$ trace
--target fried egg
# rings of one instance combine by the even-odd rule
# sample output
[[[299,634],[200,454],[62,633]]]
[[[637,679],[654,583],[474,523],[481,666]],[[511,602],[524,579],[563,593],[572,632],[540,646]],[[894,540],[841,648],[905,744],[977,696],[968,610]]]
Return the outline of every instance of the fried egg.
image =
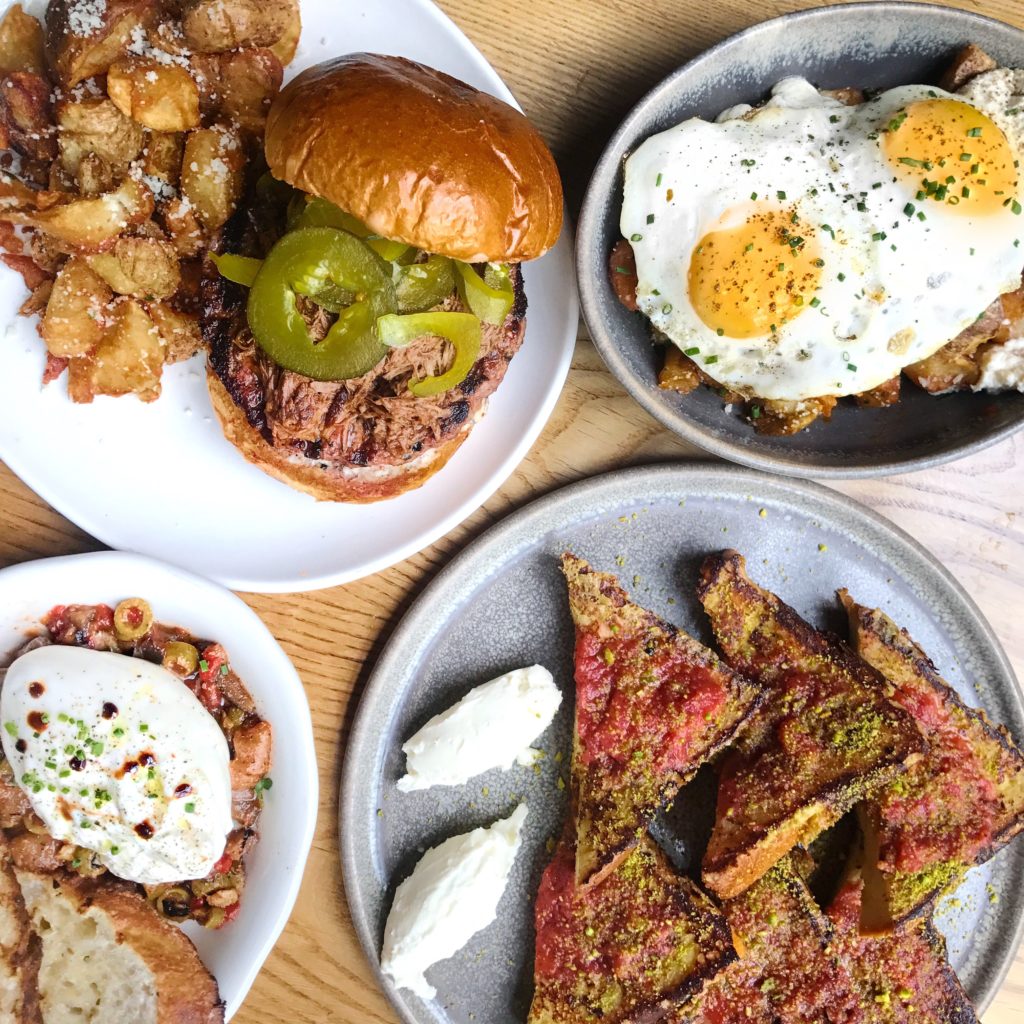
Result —
[[[972,323],[1000,294],[1018,287],[1024,260],[1021,172],[1024,120],[1005,103],[1006,82],[959,97],[933,87],[910,85],[889,90],[858,106],[845,106],[798,77],[781,81],[764,107],[733,107],[713,123],[694,118],[646,140],[627,160],[620,228],[636,253],[638,305],[656,327],[718,382],[751,396],[789,400],[858,393],[876,387],[942,346]]]

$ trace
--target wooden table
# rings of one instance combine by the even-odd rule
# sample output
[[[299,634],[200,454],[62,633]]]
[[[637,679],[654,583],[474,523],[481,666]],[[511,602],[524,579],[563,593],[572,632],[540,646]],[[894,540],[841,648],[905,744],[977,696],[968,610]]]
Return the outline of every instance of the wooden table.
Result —
[[[570,481],[625,464],[701,457],[698,451],[670,435],[635,404],[608,372],[582,332],[568,381],[551,420],[526,460],[492,499],[456,531],[421,554],[371,578],[331,590],[292,596],[245,596],[287,650],[305,683],[313,713],[321,783],[320,820],[300,897],[290,923],[235,1020],[240,1024],[301,1024],[394,1022],[395,1015],[376,986],[348,920],[337,850],[337,802],[342,751],[355,703],[372,662],[400,615],[436,570],[484,529],[527,501]],[[758,21],[816,3],[785,0],[537,0],[517,5],[494,4],[493,0],[440,0],[442,6],[492,62],[556,151],[575,213],[594,161],[609,134],[633,103],[659,78],[718,39]],[[987,615],[1022,679],[1024,670],[1024,434],[986,451],[938,470],[882,480],[838,483],[837,488],[876,509],[923,542],[958,578]],[[63,519],[0,465],[0,565],[97,548],[99,544]],[[1024,958],[1019,957],[986,1019],[987,1024],[1024,1023]],[[962,5],[1024,28],[1024,9],[1019,0],[962,0]]]

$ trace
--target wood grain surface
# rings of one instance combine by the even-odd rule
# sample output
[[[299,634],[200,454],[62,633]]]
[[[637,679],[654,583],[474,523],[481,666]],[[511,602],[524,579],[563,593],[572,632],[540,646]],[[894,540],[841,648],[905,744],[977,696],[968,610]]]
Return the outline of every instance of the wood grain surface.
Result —
[[[529,455],[495,496],[463,525],[423,553],[362,582],[306,595],[245,596],[296,663],[312,707],[321,783],[320,820],[300,897],[289,925],[235,1020],[240,1024],[279,1021],[294,1024],[394,1022],[396,1017],[376,985],[348,920],[337,852],[337,804],[341,759],[350,719],[369,668],[399,616],[435,572],[485,528],[527,501],[573,480],[626,464],[699,458],[701,453],[670,435],[635,404],[611,376],[582,332],[568,381],[551,420]],[[552,145],[564,174],[573,213],[603,142],[634,102],[664,74],[722,37],[768,17],[817,4],[779,0],[537,0],[517,5],[494,4],[493,0],[440,0],[441,5],[494,65]],[[838,483],[834,486],[885,515],[923,543],[955,574],[986,614],[1021,678],[1024,670],[1024,434],[942,469],[882,480]],[[4,467],[0,466],[0,566],[101,546],[47,506]],[[985,1016],[986,1024],[1024,1023],[1024,959],[1019,955],[1001,992]],[[964,0],[958,4],[1024,28],[1022,0]]]

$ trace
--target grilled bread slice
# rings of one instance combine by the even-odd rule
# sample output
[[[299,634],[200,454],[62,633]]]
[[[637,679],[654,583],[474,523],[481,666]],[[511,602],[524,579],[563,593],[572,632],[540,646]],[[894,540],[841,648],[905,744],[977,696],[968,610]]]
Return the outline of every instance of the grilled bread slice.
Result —
[[[857,652],[893,685],[892,699],[912,715],[928,742],[929,750],[903,777],[882,789],[861,814],[866,850],[861,930],[871,933],[888,930],[895,924],[930,908],[936,897],[953,888],[972,865],[984,862],[1024,828],[1024,757],[1005,729],[991,725],[983,711],[968,707],[940,675],[923,650],[883,612],[857,604],[844,589],[838,594],[849,616],[851,638]]]
[[[42,941],[39,983],[43,1024],[222,1024],[225,1015],[215,982],[185,933],[159,915],[135,886],[104,876],[93,880],[69,874],[46,875],[16,871],[34,929]]]
[[[919,917],[903,923],[885,936],[862,936],[859,931],[862,882],[855,868],[837,892],[828,913],[836,928],[835,951],[849,967],[856,1002],[855,1013],[844,1019],[872,1024],[978,1024],[977,1014],[946,957],[945,940],[928,917]]]
[[[807,844],[860,801],[872,795],[905,771],[907,762],[919,755],[925,745],[911,717],[887,698],[891,688],[879,674],[836,637],[816,630],[773,594],[757,586],[746,574],[744,558],[733,550],[706,558],[697,590],[727,663],[771,692],[739,749],[723,761],[715,823],[703,863],[704,883],[721,898],[732,898],[745,890],[797,844]]]
[[[16,1024],[41,1024],[38,990],[38,975],[41,953],[40,940],[33,930],[13,866],[6,840],[0,831],[0,1021]]]
[[[732,741],[763,697],[759,689],[728,668],[715,654],[666,621],[631,602],[614,576],[595,571],[581,559],[566,553],[563,566],[576,633],[575,655],[576,707],[572,777],[576,816],[576,876],[579,883],[599,880],[637,842],[658,810],[705,762]]]
[[[671,1024],[820,1024],[845,1022],[855,1002],[848,965],[835,955],[832,924],[816,903],[791,855],[778,863],[744,893],[722,906],[741,957],[723,970],[694,1002],[674,1014]]]
[[[651,840],[644,836],[603,879],[585,887],[575,885],[575,846],[569,833],[560,844],[541,881],[535,908],[536,937],[535,992],[527,1024],[653,1024],[699,993],[706,983],[737,957],[724,916],[689,878],[677,875]]]

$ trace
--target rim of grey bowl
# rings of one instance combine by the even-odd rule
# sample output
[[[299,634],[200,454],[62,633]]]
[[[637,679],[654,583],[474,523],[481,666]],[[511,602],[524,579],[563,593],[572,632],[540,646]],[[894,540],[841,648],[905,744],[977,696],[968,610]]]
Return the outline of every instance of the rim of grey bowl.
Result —
[[[836,466],[810,464],[778,454],[752,453],[746,445],[716,436],[663,401],[656,391],[635,377],[601,316],[598,289],[605,283],[602,275],[592,274],[588,258],[600,241],[601,203],[606,194],[601,182],[613,174],[623,155],[623,143],[650,105],[674,90],[678,80],[725,48],[751,40],[785,23],[821,20],[854,11],[883,14],[914,10],[926,17],[931,14],[952,15],[984,25],[996,25],[1019,34],[1024,49],[1024,31],[997,19],[940,4],[909,2],[902,0],[870,0],[866,2],[852,2],[792,12],[756,24],[731,35],[693,57],[655,85],[632,108],[605,146],[592,174],[584,198],[576,230],[576,272],[581,311],[593,341],[609,370],[634,399],[665,427],[709,453],[744,466],[797,478],[844,479],[875,477],[932,468],[981,451],[1024,429],[1024,416],[972,441],[951,445],[933,454]]]
[[[489,550],[499,557],[523,526],[539,520],[542,526],[557,508],[593,491],[623,485],[626,491],[637,496],[672,481],[684,488],[691,477],[716,478],[728,484],[745,483],[747,492],[755,493],[761,484],[823,504],[838,517],[858,516],[906,551],[912,560],[924,563],[956,597],[974,626],[983,636],[1019,703],[1024,703],[1021,687],[1004,647],[973,598],[937,557],[907,532],[874,510],[823,484],[739,466],[705,462],[655,464],[614,470],[569,484],[531,502],[500,520],[467,545],[439,571],[415,598],[392,631],[375,662],[359,701],[344,753],[338,815],[339,847],[345,894],[351,921],[380,989],[405,1024],[423,1024],[424,1018],[415,1015],[380,967],[377,936],[356,877],[358,872],[357,844],[366,841],[362,820],[353,821],[368,770],[376,777],[380,760],[366,764],[367,753],[376,757],[380,749],[372,709],[383,700],[394,702],[389,686],[405,669],[404,648],[416,640],[437,616],[437,596],[443,596],[453,583],[462,587],[479,585],[479,572],[472,572],[473,563]],[[1001,988],[1024,937],[1024,899],[1015,905],[1008,954],[975,1003],[979,1014],[984,1013]]]

